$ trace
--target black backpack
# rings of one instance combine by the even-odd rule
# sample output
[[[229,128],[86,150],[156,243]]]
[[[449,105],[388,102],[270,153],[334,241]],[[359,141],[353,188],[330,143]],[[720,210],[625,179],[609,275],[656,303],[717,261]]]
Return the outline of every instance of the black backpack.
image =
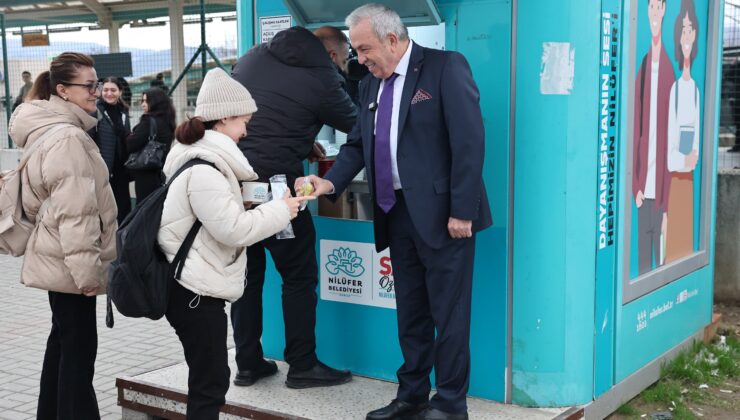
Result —
[[[123,221],[117,232],[117,259],[111,264],[107,289],[108,299],[108,312],[106,322],[109,327],[113,326],[112,311],[110,307],[111,300],[122,315],[129,317],[144,317],[156,320],[161,318],[167,310],[171,281],[180,277],[188,253],[201,226],[201,222],[196,220],[171,263],[168,262],[157,241],[164,204],[170,184],[185,170],[195,165],[204,164],[215,167],[212,163],[196,158],[185,163],[166,184],[155,190],[134,208]]]

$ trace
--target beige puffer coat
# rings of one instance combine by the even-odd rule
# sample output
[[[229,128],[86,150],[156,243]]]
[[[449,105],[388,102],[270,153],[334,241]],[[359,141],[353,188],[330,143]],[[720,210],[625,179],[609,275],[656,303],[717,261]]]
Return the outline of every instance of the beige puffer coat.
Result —
[[[19,105],[9,121],[9,135],[18,146],[26,148],[35,142],[46,130],[57,124],[70,124],[74,126],[58,130],[34,152],[22,174],[22,192],[23,208],[30,219],[38,221],[26,247],[21,282],[27,286],[64,293],[80,294],[82,288],[99,287],[99,293],[105,293],[109,263],[115,258],[115,240],[117,210],[109,181],[108,170],[95,143],[86,133],[98,121],[77,106],[52,95],[50,100],[36,100]],[[37,216],[43,201],[50,200],[43,215]]]
[[[187,256],[179,282],[182,286],[199,295],[209,296],[234,301],[241,297],[245,284],[246,256],[245,247],[271,236],[285,228],[290,222],[289,209],[283,200],[271,201],[249,211],[244,210],[239,181],[257,180],[257,175],[235,143],[226,135],[207,129],[204,137],[190,146],[176,142],[167,156],[164,172],[168,180],[179,168],[192,159],[199,158],[215,164],[216,168],[206,165],[196,165],[186,170],[171,183],[165,202],[157,242],[171,262],[197,217],[202,225]]]

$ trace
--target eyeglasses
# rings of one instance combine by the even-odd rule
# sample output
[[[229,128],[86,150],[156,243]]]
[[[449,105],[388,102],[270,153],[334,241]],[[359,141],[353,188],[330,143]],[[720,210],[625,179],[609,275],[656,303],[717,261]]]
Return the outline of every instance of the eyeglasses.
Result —
[[[70,86],[78,86],[87,88],[87,89],[90,94],[94,94],[97,92],[102,92],[103,82],[95,82],[86,84],[74,83],[70,83],[66,82],[68,83],[62,83],[62,84]]]

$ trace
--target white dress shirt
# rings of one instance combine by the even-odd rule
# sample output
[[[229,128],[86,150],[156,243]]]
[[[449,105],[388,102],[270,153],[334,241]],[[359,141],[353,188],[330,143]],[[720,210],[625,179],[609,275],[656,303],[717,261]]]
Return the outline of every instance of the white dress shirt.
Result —
[[[408,69],[413,42],[409,40],[409,44],[406,50],[394,71],[398,75],[394,82],[393,89],[393,100],[390,133],[390,143],[391,161],[393,184],[394,189],[398,190],[402,187],[398,171],[397,158],[398,128],[398,123],[401,98],[405,81],[405,77]],[[379,103],[381,95],[384,89],[385,81],[382,81],[378,92],[377,101]],[[377,123],[377,111],[375,114],[375,120]]]

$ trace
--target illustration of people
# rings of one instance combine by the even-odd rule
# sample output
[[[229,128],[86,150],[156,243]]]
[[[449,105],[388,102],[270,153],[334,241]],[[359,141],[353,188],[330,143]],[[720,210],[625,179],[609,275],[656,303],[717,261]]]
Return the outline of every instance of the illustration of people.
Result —
[[[638,213],[638,258],[639,275],[651,270],[654,264],[659,267],[664,262],[664,249],[663,242],[668,222],[667,209],[671,181],[667,166],[669,96],[675,77],[672,64],[665,51],[662,40],[662,26],[666,8],[666,0],[648,0],[648,18],[652,38],[650,50],[642,60],[635,82],[635,91],[632,190]]]
[[[682,0],[679,14],[676,20],[674,34],[676,59],[680,65],[681,74],[672,87],[670,93],[668,129],[668,158],[667,163],[671,176],[670,192],[668,204],[670,219],[667,227],[665,261],[670,262],[693,253],[694,209],[693,172],[698,162],[700,137],[700,94],[696,83],[691,74],[691,66],[697,55],[697,43],[698,21],[693,0]]]

